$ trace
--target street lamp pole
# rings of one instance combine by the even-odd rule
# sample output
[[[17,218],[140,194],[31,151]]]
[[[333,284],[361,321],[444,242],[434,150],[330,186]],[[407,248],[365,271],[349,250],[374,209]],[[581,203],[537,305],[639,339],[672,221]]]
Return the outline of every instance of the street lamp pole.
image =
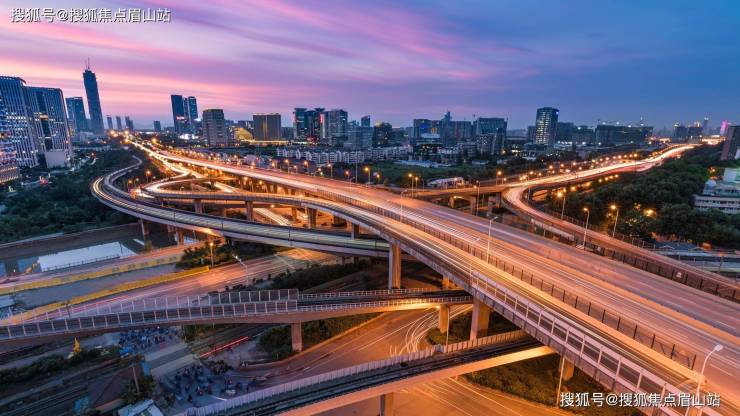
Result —
[[[721,351],[723,348],[723,344],[717,344],[707,355],[704,360],[699,377],[697,383],[696,395],[697,401],[700,393],[701,385],[704,380],[704,374],[705,368],[709,358],[713,353]],[[703,409],[701,406],[698,411],[697,416],[701,416]]]
[[[588,208],[584,207],[583,209],[587,214],[586,224],[584,229],[583,242],[583,248],[585,251],[586,247],[586,242],[588,227],[590,215],[590,211]]]
[[[489,221],[488,234],[487,248],[486,255],[486,263],[489,263],[490,251],[491,238],[492,228],[492,223],[494,219],[495,218],[491,218]]]
[[[618,221],[619,214],[619,210],[617,206],[613,204],[612,206],[611,204],[611,209],[615,211],[616,213],[612,236],[614,238],[616,233],[616,229]]]
[[[214,266],[213,248],[214,244],[213,242],[209,242],[210,254],[211,264],[211,268],[215,267]]]
[[[564,217],[564,212],[566,201],[566,194],[564,193],[562,193],[563,203],[561,211],[561,221]]]

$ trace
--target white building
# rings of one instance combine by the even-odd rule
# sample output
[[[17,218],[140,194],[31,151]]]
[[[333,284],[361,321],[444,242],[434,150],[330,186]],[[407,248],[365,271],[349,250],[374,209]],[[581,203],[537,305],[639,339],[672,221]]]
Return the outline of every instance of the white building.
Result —
[[[718,181],[711,179],[707,181],[701,195],[694,195],[694,204],[695,208],[704,211],[711,209],[716,209],[728,214],[740,214],[740,168],[726,168],[722,180]]]

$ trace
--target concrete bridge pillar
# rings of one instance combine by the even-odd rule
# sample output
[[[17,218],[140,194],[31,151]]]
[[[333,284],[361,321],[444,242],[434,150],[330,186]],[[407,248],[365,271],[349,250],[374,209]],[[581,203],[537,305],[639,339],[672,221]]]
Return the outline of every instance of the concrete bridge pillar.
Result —
[[[149,226],[147,222],[142,219],[139,220],[142,234],[142,239],[146,241],[148,239],[150,231],[149,230]]]
[[[446,333],[449,327],[450,309],[449,305],[440,305],[438,312],[438,328],[441,333]]]
[[[332,215],[332,226],[335,227],[340,227],[345,225],[346,221],[343,219],[335,215]]]
[[[194,209],[196,213],[202,214],[203,212],[203,205],[202,200],[198,199],[195,199],[194,202]]]
[[[470,207],[470,213],[474,215],[477,215],[477,208],[478,200],[476,196],[469,196],[468,199]]]
[[[393,416],[394,412],[393,407],[394,409],[394,393],[388,393],[380,396],[380,416]]]
[[[308,228],[313,229],[315,229],[317,225],[317,210],[314,208],[306,208],[306,212],[308,219]]]
[[[443,276],[442,279],[442,289],[445,290],[450,289],[454,289],[455,285],[450,279],[448,276]]]
[[[248,221],[253,221],[254,219],[254,205],[253,201],[246,201],[245,204],[245,216]]]
[[[185,243],[185,234],[183,229],[179,229],[179,227],[176,231],[177,243],[179,245],[184,245]]]
[[[454,196],[450,196],[449,199],[449,204],[450,208],[455,208],[455,198]]]
[[[401,288],[401,252],[400,247],[396,244],[391,243],[389,246],[389,263],[388,268],[389,272],[388,283],[388,289]]]
[[[297,219],[297,208],[294,206],[292,206],[291,209],[291,217],[293,221],[296,221]]]
[[[221,209],[221,216],[223,217],[227,217],[227,214],[228,208],[224,207],[222,208]]]
[[[302,351],[302,326],[300,322],[296,323],[291,323],[291,338],[292,350],[296,352]]]
[[[491,309],[483,302],[474,297],[472,316],[470,338],[472,340],[484,337],[486,336],[489,323]]]
[[[563,381],[569,381],[574,375],[575,365],[563,356],[561,356],[562,363],[561,366],[561,376]]]
[[[355,239],[359,238],[360,232],[360,227],[358,224],[350,223],[349,222],[351,234],[351,238]]]

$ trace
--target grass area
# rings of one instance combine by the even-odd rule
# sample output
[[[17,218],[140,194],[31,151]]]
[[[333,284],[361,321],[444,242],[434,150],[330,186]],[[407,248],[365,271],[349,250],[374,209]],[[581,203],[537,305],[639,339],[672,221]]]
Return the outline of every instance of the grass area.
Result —
[[[223,265],[237,262],[234,256],[238,256],[243,261],[248,259],[275,253],[275,249],[271,246],[257,243],[241,242],[236,242],[232,245],[224,244],[214,240],[212,249],[207,242],[200,247],[185,249],[182,258],[176,264],[177,269],[189,269],[211,264],[211,248],[213,253],[213,261],[214,265]]]
[[[306,322],[302,323],[302,331],[303,345],[304,349],[336,336],[379,315],[376,313],[368,314],[340,317]],[[268,329],[260,336],[259,347],[277,361],[288,357],[294,354],[291,344],[291,335],[289,326],[281,326]]]
[[[60,232],[69,233],[126,223],[132,221],[129,217],[98,202],[92,195],[89,189],[89,185],[92,179],[133,162],[130,152],[123,150],[112,150],[99,153],[94,164],[87,164],[78,171],[50,177],[48,184],[22,190],[14,194],[0,193],[0,203],[5,205],[6,209],[0,217],[0,244],[25,238]]]
[[[559,373],[559,356],[551,355],[508,364],[464,375],[471,382],[518,396],[533,401],[554,406]],[[563,383],[563,392],[607,392],[601,385],[576,368],[573,377]],[[468,340],[471,326],[472,312],[466,312],[450,320],[450,343]],[[578,409],[569,409],[584,414],[596,416],[628,416],[641,414],[636,408],[605,407],[593,407]],[[489,334],[495,334],[518,329],[515,325],[500,315],[492,312],[489,323]],[[431,344],[443,344],[445,340],[445,335],[435,328],[430,330],[426,336]]]
[[[0,370],[0,391],[9,391],[19,384],[33,382],[42,379],[47,379],[57,375],[67,370],[89,365],[113,358],[117,357],[117,347],[100,349],[90,349],[84,350],[70,358],[66,358],[60,355],[52,355],[41,358],[26,366],[12,369]]]

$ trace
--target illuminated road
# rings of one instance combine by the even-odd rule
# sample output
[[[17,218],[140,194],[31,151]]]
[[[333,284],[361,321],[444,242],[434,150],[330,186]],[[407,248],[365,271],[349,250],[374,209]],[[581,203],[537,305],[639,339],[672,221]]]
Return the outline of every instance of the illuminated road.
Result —
[[[486,253],[488,223],[485,219],[462,215],[451,209],[369,188],[326,179],[266,170],[171,154],[161,154],[157,156],[176,162],[192,163],[229,173],[268,181],[343,202],[342,210],[385,237],[400,242],[405,250],[456,279],[463,286],[490,284],[523,296],[573,325],[654,374],[659,374],[674,383],[690,383],[697,378],[695,373],[611,329],[540,290],[481,260],[481,253]],[[534,274],[549,283],[576,292],[581,297],[600,304],[647,329],[678,343],[681,350],[697,353],[699,362],[716,343],[725,344],[725,350],[713,356],[707,368],[708,389],[722,393],[725,402],[738,400],[734,382],[740,366],[737,329],[740,325],[737,305],[627,266],[505,226],[495,225],[492,229],[491,258],[495,258]],[[594,173],[601,174],[616,167],[604,167],[578,175]]]

